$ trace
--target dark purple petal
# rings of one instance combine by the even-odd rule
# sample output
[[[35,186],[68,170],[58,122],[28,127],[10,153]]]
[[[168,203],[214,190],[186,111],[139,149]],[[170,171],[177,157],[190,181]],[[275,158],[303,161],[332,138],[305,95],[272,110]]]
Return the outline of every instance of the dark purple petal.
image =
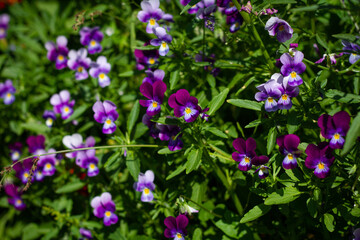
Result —
[[[255,155],[256,143],[256,141],[252,138],[251,137],[247,139],[246,142],[246,153],[250,153],[254,155]]]
[[[188,218],[184,215],[180,215],[176,217],[177,229],[179,230],[186,231],[186,229],[185,229],[188,224]]]
[[[153,99],[153,86],[150,84],[146,82],[142,84],[141,84],[140,88],[140,92],[147,98],[149,99]]]
[[[165,217],[164,223],[165,225],[169,230],[176,229],[177,225],[177,222],[175,218],[176,217],[170,216],[166,218]]]
[[[153,95],[154,99],[156,97],[159,102],[160,102],[160,105],[163,101],[165,91],[166,93],[167,88],[166,84],[162,81],[156,81],[153,85]]]
[[[262,155],[260,156],[255,156],[251,161],[253,165],[257,166],[265,164],[269,161],[269,158],[266,156]]]
[[[286,135],[284,139],[284,145],[286,149],[288,152],[292,152],[296,151],[298,146],[300,143],[300,139],[297,135],[293,134],[288,134],[290,135]]]
[[[349,115],[348,113],[344,111],[340,111],[333,115],[332,120],[336,128],[340,128],[344,133],[345,135],[349,129],[350,120],[351,120]]]
[[[233,141],[233,146],[235,149],[236,150],[241,154],[246,154],[246,144],[245,140],[241,138],[238,138]]]
[[[176,101],[181,105],[185,105],[188,101],[190,97],[190,96],[189,92],[185,89],[181,89],[176,92]]]
[[[168,103],[171,108],[175,108],[179,107],[179,106],[176,101],[176,93],[175,93],[171,95],[170,96],[168,100]]]

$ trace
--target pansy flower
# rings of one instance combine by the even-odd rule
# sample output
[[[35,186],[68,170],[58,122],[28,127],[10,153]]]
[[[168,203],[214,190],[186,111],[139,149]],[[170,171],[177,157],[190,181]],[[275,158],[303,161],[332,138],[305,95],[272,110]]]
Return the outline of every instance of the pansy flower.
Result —
[[[156,129],[156,123],[152,121],[151,122],[152,116],[150,116],[146,114],[144,114],[142,120],[143,124],[147,126],[148,127],[150,131],[149,130],[149,135],[155,139],[159,137],[158,136],[160,131],[157,127]]]
[[[56,151],[55,149],[49,149],[47,153],[45,150],[43,150],[39,151],[39,154],[52,153],[54,153],[54,154],[47,155],[41,156],[39,158],[39,162],[38,160],[37,167],[41,170],[41,174],[45,176],[53,176],[56,170],[55,166],[56,164],[56,154],[53,152],[57,152]]]
[[[49,110],[45,110],[43,114],[43,119],[45,119],[45,123],[47,127],[48,126],[50,129],[52,126],[55,119],[56,121],[56,116],[54,111]]]
[[[199,8],[197,12],[196,13],[196,18],[201,19],[203,19],[210,16],[212,13],[216,11],[217,5],[215,4],[215,0],[202,0],[204,1],[200,1],[197,5]]]
[[[12,81],[8,79],[4,83],[0,83],[0,98],[2,98],[4,102],[5,105],[8,105],[14,102],[15,100],[15,95],[14,95],[16,91],[15,87],[13,85]]]
[[[135,57],[136,61],[136,66],[137,70],[142,70],[146,67],[149,67],[157,63],[158,63],[159,53],[159,52],[157,49],[153,50],[143,50],[135,49],[134,52]],[[145,43],[144,46],[146,46],[150,43]]]
[[[253,161],[253,164],[256,166],[261,166],[254,172],[257,173],[258,173],[259,178],[262,179],[266,178],[269,174],[269,167],[266,166],[261,163],[258,164],[256,161]],[[269,161],[264,162],[266,163]],[[256,163],[257,165],[254,164]]]
[[[281,63],[283,64],[281,68],[281,72],[283,75],[285,80],[287,81],[290,86],[298,86],[302,84],[303,82],[302,78],[299,76],[306,70],[306,66],[302,61],[305,55],[300,51],[295,51],[294,56],[293,58],[289,53],[284,53],[280,58]]]
[[[29,153],[36,155],[40,154],[38,152],[41,150],[45,149],[45,136],[41,135],[37,135],[39,136],[29,136],[26,141],[29,149]]]
[[[87,147],[91,147],[95,146],[95,141],[94,137],[90,136],[87,139],[86,137],[85,143],[83,143],[83,139],[81,135],[77,133],[73,134],[64,136],[62,140],[63,143],[67,148],[72,149],[83,148]],[[75,152],[66,153],[65,156],[69,158],[75,158],[77,154],[80,151],[73,151]]]
[[[281,97],[280,95],[278,102],[277,100],[277,105],[278,109],[291,109],[292,105],[292,103],[291,98],[296,97],[299,95],[299,87],[295,86],[294,87],[289,85],[288,80],[288,79],[283,78],[282,74],[276,73],[274,74],[273,74],[271,78],[277,81],[282,87],[278,89],[281,91]]]
[[[147,107],[147,112],[146,110],[147,115],[152,116],[156,115],[156,114],[160,113],[161,109],[161,105],[163,102],[164,95],[167,89],[166,84],[162,81],[157,81],[152,85],[147,82],[143,83],[140,87],[140,91],[145,97],[149,99],[150,100],[139,100],[140,105],[144,107]]]
[[[99,56],[97,59],[96,63],[93,63],[91,64],[91,68],[89,72],[92,77],[94,78],[98,78],[98,80],[99,86],[103,88],[110,85],[110,78],[106,75],[110,72],[111,66],[107,61],[106,57],[102,56]]]
[[[140,21],[146,23],[148,23],[146,27],[146,32],[152,34],[150,33],[154,33],[153,29],[158,27],[159,25],[157,21],[158,21],[162,18],[164,14],[162,10],[158,7],[160,6],[159,0],[145,0],[141,2],[141,5],[142,11],[138,12],[137,16]]]
[[[342,45],[344,46],[342,50],[351,51],[349,52],[344,52],[344,54],[348,54],[350,55],[349,60],[350,63],[353,64],[359,60],[360,58],[360,46],[356,44],[349,42],[345,40],[342,40]]]
[[[75,100],[70,101],[70,95],[69,91],[65,90],[62,90],[59,94],[55,94],[51,97],[50,102],[51,105],[53,105],[53,109],[56,114],[61,114],[61,118],[64,120],[68,118],[72,115],[73,111],[73,107],[75,103]]]
[[[80,238],[80,240],[93,239],[92,234],[90,230],[84,228],[80,228],[79,231],[83,238]]]
[[[330,140],[329,146],[334,149],[339,149],[343,147],[345,141],[345,137],[349,129],[350,119],[350,117],[348,113],[344,111],[339,111],[341,112],[338,112],[332,116],[325,114],[321,115],[318,120],[318,125],[321,129],[321,135],[325,138]]]
[[[155,27],[154,33],[157,37],[157,39],[152,39],[149,43],[153,46],[160,46],[159,50],[159,54],[162,56],[165,56],[169,51],[169,45],[167,44],[171,43],[172,39],[172,36],[168,34],[167,34],[165,29],[161,27],[157,27],[156,29]]]
[[[170,107],[175,109],[174,110],[174,114],[176,117],[180,117],[184,116],[185,121],[188,122],[192,122],[196,120],[196,119],[199,115],[201,111],[201,107],[198,104],[198,100],[196,97],[190,96],[190,95],[188,91],[184,89],[180,89],[175,93],[170,96],[168,102]]]
[[[158,135],[160,140],[163,141],[169,141],[168,146],[169,150],[172,151],[181,150],[183,147],[183,143],[181,139],[182,134],[179,134],[181,130],[180,127],[179,127],[175,125],[169,125],[157,123],[156,126],[156,128],[160,131]]]
[[[142,192],[141,199],[142,202],[148,202],[152,201],[154,197],[152,191],[156,190],[155,189],[155,184],[153,183],[154,179],[154,175],[153,171],[149,170],[148,170],[144,173],[140,173],[138,177],[138,182],[135,182],[133,186],[136,191],[141,192]]]
[[[68,41],[66,37],[64,36],[58,36],[56,40],[56,45],[54,42],[50,41],[46,42],[45,47],[48,51],[47,56],[50,61],[55,62],[55,65],[58,70],[62,69],[66,67],[67,67],[67,58],[69,50],[68,51],[67,45]]]
[[[145,72],[147,75],[148,76],[143,79],[142,83],[144,83],[146,82],[151,84],[152,85],[157,81],[163,81],[164,75],[165,77],[165,72],[163,70],[159,69],[157,69],[153,71],[150,69],[148,70],[145,71]]]
[[[358,228],[354,230],[353,233],[353,234],[355,238],[352,239],[355,240],[360,240],[360,228]]]
[[[88,48],[89,54],[93,54],[98,53],[102,51],[102,47],[100,43],[102,41],[103,37],[103,33],[99,30],[101,28],[97,27],[92,28],[86,27],[84,27],[79,31],[80,35],[80,43],[84,46],[88,46]]]
[[[95,216],[99,218],[103,218],[103,221],[105,226],[109,226],[118,222],[118,216],[114,213],[116,209],[115,203],[112,200],[111,194],[107,192],[101,194],[101,196],[97,196],[91,200],[91,205],[94,209],[93,212]]]
[[[297,167],[297,159],[300,155],[300,153],[298,149],[298,145],[300,144],[300,139],[297,135],[293,134],[288,134],[290,135],[285,135],[278,137],[276,141],[280,151],[285,157],[283,160],[282,164],[285,169],[293,169]]]
[[[113,102],[106,100],[104,102],[98,101],[94,104],[92,108],[94,112],[94,118],[98,123],[102,123],[104,124],[102,130],[103,134],[112,134],[116,129],[115,121],[116,121],[119,115],[118,114],[116,110],[116,106]]]
[[[293,30],[289,24],[285,21],[276,17],[271,17],[266,23],[265,28],[269,33],[270,36],[275,36],[275,34],[279,42],[284,42],[292,38],[293,34]]]
[[[323,178],[327,177],[330,173],[330,166],[332,165],[335,158],[332,154],[332,150],[326,142],[321,142],[317,146],[313,144],[309,144],[304,152],[308,155],[305,161],[305,166],[310,169],[315,169],[314,172],[315,176],[319,178]]]
[[[4,187],[5,193],[9,196],[8,201],[9,204],[13,205],[15,209],[21,211],[25,209],[26,208],[26,204],[23,201],[21,197],[22,193],[22,191],[19,191],[19,188],[13,184],[6,183]]]
[[[95,149],[88,149],[90,150],[78,151],[76,158],[76,164],[80,167],[88,170],[87,173],[88,176],[91,177],[98,175],[99,171],[97,165],[99,161],[97,157],[95,155],[96,152]]]
[[[192,6],[186,11],[190,14],[196,14],[199,9],[199,5],[197,4],[196,4]],[[188,5],[189,4],[191,0],[180,0],[180,3],[184,6]]]
[[[10,16],[7,14],[1,14],[0,17],[0,39],[6,38],[7,34],[8,24],[9,26]]]
[[[170,238],[176,240],[182,240],[186,239],[184,238],[187,234],[186,226],[188,225],[188,218],[184,215],[180,214],[182,215],[177,216],[176,218],[172,216],[165,218],[164,223],[167,228],[166,228],[164,232],[164,236],[167,238]]]
[[[336,62],[336,58],[337,58],[341,57],[344,53],[337,54],[333,53],[329,54],[323,54],[323,57],[316,61],[315,63],[318,64],[322,63],[325,59],[329,58],[330,60],[331,65],[335,65],[337,61]]]
[[[257,156],[255,152],[256,146],[256,142],[253,138],[249,137],[246,141],[242,138],[238,138],[233,141],[233,147],[239,152],[233,152],[232,154],[232,158],[237,162],[239,162],[238,168],[242,171],[246,171],[250,170],[253,164],[257,166],[262,165],[268,162],[269,158],[268,157],[263,155],[261,156]]]
[[[277,80],[271,79],[269,81],[256,87],[260,92],[255,93],[255,99],[258,101],[265,101],[265,111],[270,112],[278,110],[278,104],[276,99],[280,98],[282,95],[282,85],[277,82]]]
[[[83,80],[88,78],[88,74],[87,70],[90,66],[91,62],[91,59],[87,57],[87,50],[84,48],[82,48],[77,51],[71,49],[68,55],[69,57],[67,64],[70,69],[76,71],[75,75],[75,79],[78,80]]]
[[[233,33],[239,30],[243,22],[243,19],[239,12],[236,11],[236,12],[232,14],[227,16],[226,21],[227,24],[230,25],[229,31],[232,33]]]
[[[15,176],[20,179],[23,184],[27,184],[28,180],[28,179],[30,176],[30,171],[33,165],[33,159],[31,158],[27,159],[26,159],[23,161],[22,162],[18,161],[15,162],[13,168],[16,171]],[[31,180],[33,183],[34,179],[33,176]]]
[[[230,0],[217,0],[216,3],[216,4],[219,8],[223,8],[221,9],[223,13],[227,15],[231,15],[238,11],[236,7],[232,1]]]
[[[12,161],[16,161],[19,160],[22,153],[21,148],[22,150],[23,145],[19,142],[15,142],[14,144],[10,144],[9,146],[10,152],[10,156],[12,160]]]

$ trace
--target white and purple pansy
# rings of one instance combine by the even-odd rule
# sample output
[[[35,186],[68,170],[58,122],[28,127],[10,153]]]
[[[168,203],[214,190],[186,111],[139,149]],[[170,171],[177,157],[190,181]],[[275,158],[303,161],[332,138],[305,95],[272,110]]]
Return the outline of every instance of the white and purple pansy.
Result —
[[[13,85],[12,81],[8,79],[4,83],[0,83],[0,98],[2,98],[4,102],[5,105],[8,105],[14,102],[15,100],[15,95],[14,95],[16,91],[15,87]]]
[[[56,121],[56,115],[54,111],[50,110],[45,110],[43,114],[43,119],[45,119],[45,123],[50,129],[52,126],[55,119]]]
[[[51,97],[50,102],[51,105],[53,105],[53,109],[56,114],[61,114],[61,118],[63,119],[67,119],[68,118],[72,115],[73,111],[73,107],[75,103],[75,100],[70,101],[70,95],[69,91],[65,90],[62,90],[59,94],[55,94]]]
[[[154,179],[154,175],[153,171],[149,170],[148,170],[144,173],[140,173],[138,177],[138,182],[135,182],[133,186],[136,191],[141,192],[142,192],[141,199],[142,202],[148,202],[152,201],[154,197],[152,191],[156,190],[155,189],[155,184],[153,183]]]
[[[119,115],[118,114],[116,110],[116,106],[113,102],[106,100],[104,102],[98,101],[93,105],[94,117],[94,118],[98,123],[102,123],[104,124],[102,130],[103,134],[112,134],[116,129],[115,121],[116,121]]]
[[[110,79],[107,75],[110,71],[111,70],[111,66],[107,61],[106,57],[104,56],[99,56],[97,59],[96,63],[91,63],[91,67],[89,71],[91,77],[95,78],[99,78],[98,79],[99,86],[103,88],[110,85]]]
[[[196,119],[199,115],[201,111],[201,107],[198,104],[198,100],[196,97],[190,96],[189,92],[185,89],[180,89],[175,93],[170,96],[168,102],[170,107],[175,109],[174,110],[174,114],[176,117],[180,117],[184,116],[185,121],[188,122],[192,122],[196,120]]]
[[[100,43],[103,39],[103,34],[99,29],[101,28],[97,27],[91,28],[87,27],[83,27],[80,31],[80,42],[83,46],[87,46],[89,54],[93,54],[98,53],[102,51],[102,47]]]
[[[9,196],[8,201],[9,204],[13,205],[15,209],[21,211],[25,209],[26,207],[26,206],[21,197],[22,193],[22,192],[18,187],[11,183],[6,183],[4,187],[5,193]]]
[[[305,55],[300,51],[295,51],[294,56],[293,58],[289,53],[284,53],[280,58],[281,63],[283,64],[281,68],[281,72],[284,77],[284,80],[288,82],[289,85],[293,87],[301,85],[303,82],[302,78],[299,76],[306,70],[306,66],[302,61]]]
[[[164,95],[167,89],[167,88],[166,84],[162,81],[157,81],[152,85],[147,82],[143,83],[140,87],[140,91],[145,97],[149,99],[150,100],[140,100],[139,102],[141,106],[146,107],[147,107],[147,112],[146,110],[147,115],[152,116],[156,115],[156,114],[160,113],[161,109],[161,105],[163,102]]]
[[[9,145],[10,152],[10,156],[12,160],[12,161],[16,161],[19,160],[22,153],[21,148],[22,150],[23,145],[19,142],[15,142],[14,144]]]
[[[54,153],[55,154],[53,154],[42,156],[39,157],[39,160],[37,165],[41,170],[42,175],[47,176],[51,176],[55,173],[56,169],[55,167],[56,163],[56,155],[54,152],[56,152],[55,149],[49,149],[48,152],[47,152],[43,150],[40,151],[39,154],[52,153]]]
[[[88,78],[88,74],[87,70],[90,66],[91,62],[91,59],[87,57],[87,50],[84,48],[82,48],[77,51],[71,49],[68,55],[69,57],[67,64],[70,69],[76,71],[75,75],[75,79],[78,80],[83,80]]]
[[[13,169],[16,171],[15,176],[20,179],[23,184],[27,184],[28,180],[28,179],[30,176],[30,171],[33,165],[33,159],[31,158],[27,158],[29,159],[26,159],[22,162],[18,161],[14,162]],[[34,178],[32,176],[31,182],[35,181],[34,180]]]
[[[285,21],[276,17],[271,17],[266,23],[265,28],[269,33],[270,36],[274,36],[276,35],[277,40],[280,42],[284,42],[292,38],[293,34],[293,30],[289,24]]]
[[[154,31],[154,33],[157,37],[157,39],[152,39],[149,43],[153,46],[160,46],[159,51],[159,55],[164,56],[169,52],[169,42],[170,44],[172,40],[172,36],[168,34],[167,34],[165,29],[161,27],[156,27]]]
[[[333,163],[335,158],[332,154],[332,150],[329,145],[329,144],[325,142],[321,142],[317,146],[313,144],[309,144],[304,152],[308,155],[305,161],[305,166],[310,169],[314,169],[314,173],[316,177],[320,178],[324,178],[328,176],[330,173],[330,167]]]
[[[54,42],[50,41],[46,42],[45,47],[48,51],[47,56],[49,60],[55,62],[55,65],[58,70],[62,69],[66,67],[67,67],[67,60],[69,49],[68,51],[67,44],[68,42],[66,37],[64,36],[58,36],[56,40],[56,45]]]
[[[159,69],[157,69],[153,71],[150,69],[149,69],[144,72],[147,74],[147,77],[144,78],[142,83],[148,82],[149,83],[152,85],[157,81],[163,81],[164,75],[165,77],[165,72],[163,70]]]
[[[84,169],[87,169],[87,174],[89,177],[93,177],[99,174],[99,170],[97,166],[97,165],[99,161],[97,157],[95,155],[96,152],[95,149],[88,149],[90,150],[78,151],[76,158],[76,164],[80,167]]]
[[[83,139],[81,135],[77,133],[76,133],[72,135],[67,135],[63,137],[62,141],[65,146],[70,149],[74,149],[86,147],[91,147],[95,146],[95,141],[94,137],[90,136],[87,139],[86,137],[85,143],[83,143]],[[73,151],[75,152],[67,153],[65,155],[66,157],[71,158],[75,158],[78,152],[79,151]]]
[[[6,38],[7,34],[7,30],[9,25],[10,17],[8,14],[1,14],[0,17],[0,39]]]
[[[265,111],[270,112],[278,110],[278,104],[276,99],[280,98],[282,94],[282,90],[281,92],[282,86],[276,80],[272,79],[269,80],[269,81],[256,87],[260,92],[255,93],[255,99],[258,101],[265,101]]]
[[[106,192],[101,194],[101,196],[97,196],[91,200],[91,205],[94,209],[93,212],[95,216],[99,218],[103,218],[103,221],[105,226],[109,226],[118,222],[118,216],[114,213],[116,209],[115,203],[112,201],[112,197],[110,193]]]
[[[137,14],[138,19],[142,22],[147,23],[146,30],[147,33],[154,33],[153,29],[158,27],[159,25],[157,21],[158,21],[163,18],[164,14],[164,13],[159,7],[160,5],[159,0],[145,0],[141,2],[141,5],[142,11],[138,12],[138,16]]]
[[[293,134],[287,134],[289,135],[285,135],[278,137],[276,141],[280,151],[285,157],[283,160],[282,164],[285,169],[293,169],[297,167],[297,159],[300,155],[300,153],[298,149],[298,145],[300,144],[300,139],[297,135]]]

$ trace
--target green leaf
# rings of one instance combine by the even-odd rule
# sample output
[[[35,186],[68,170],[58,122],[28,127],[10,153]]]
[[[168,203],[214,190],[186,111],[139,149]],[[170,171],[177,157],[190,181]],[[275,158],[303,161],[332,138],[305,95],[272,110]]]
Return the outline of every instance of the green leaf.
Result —
[[[89,106],[86,104],[82,104],[81,106],[76,108],[73,113],[68,119],[64,120],[64,123],[68,123],[76,119],[82,115],[87,109]]]
[[[128,150],[127,153],[126,161],[126,165],[130,173],[135,180],[137,180],[140,172],[140,162],[139,158],[135,157],[135,155],[134,151],[130,150]]]
[[[36,133],[42,134],[47,132],[48,130],[49,132],[49,128],[46,125],[37,123],[35,122],[30,122],[28,123],[24,123],[20,124],[20,127],[27,130],[32,131]]]
[[[215,88],[216,86],[216,80],[214,76],[210,74],[208,74],[206,78],[208,83],[209,83],[209,84],[211,88]]]
[[[138,46],[134,47],[134,49],[143,50],[154,50],[160,48],[157,46],[148,45],[146,46]]]
[[[265,200],[265,205],[276,205],[288,203],[293,201],[299,197],[302,193],[297,190],[296,188],[292,187],[285,187],[287,188],[279,189],[275,192],[271,193]]]
[[[349,93],[345,93],[335,89],[329,89],[325,94],[326,97],[330,98],[342,103],[360,103],[360,96],[358,95],[353,94]]]
[[[208,131],[219,137],[224,138],[228,138],[228,136],[224,133],[218,129],[214,127],[210,127],[212,128],[205,129]]]
[[[325,213],[324,216],[324,223],[329,232],[333,232],[335,228],[334,223],[335,225],[334,220],[334,216],[328,213]]]
[[[170,148],[166,147],[166,148],[160,149],[158,152],[158,154],[162,154],[160,155],[167,154],[173,154],[178,152],[182,150],[172,151],[168,149]]]
[[[189,154],[187,159],[186,168],[186,174],[187,174],[194,170],[198,168],[200,164],[202,155],[202,149],[193,149]]]
[[[254,220],[264,215],[271,210],[271,206],[262,204],[259,204],[247,212],[240,221],[240,223],[246,223]]]
[[[209,104],[209,110],[207,114],[210,115],[211,115],[217,111],[224,103],[227,96],[229,92],[229,89],[227,88],[226,87],[223,91],[213,98]]]
[[[342,156],[346,155],[352,148],[355,143],[357,139],[360,135],[360,112],[359,112],[352,122],[352,123],[346,137],[344,147],[341,153]]]
[[[121,73],[117,76],[122,77],[130,77],[134,75],[134,71],[128,71],[126,72]]]
[[[186,11],[196,4],[202,0],[191,0],[183,9],[180,13],[181,16],[185,11]]]
[[[107,160],[104,165],[104,168],[108,168],[107,167],[112,165],[119,157],[120,156],[120,152],[116,152],[110,156]]]
[[[288,132],[289,134],[293,134],[300,128],[303,117],[300,113],[293,111],[287,115],[287,125]]]
[[[168,180],[178,175],[183,172],[186,168],[186,167],[187,166],[183,165],[179,167],[168,176],[167,176],[166,180]]]
[[[129,115],[127,123],[127,129],[129,134],[131,134],[131,132],[138,118],[140,109],[140,105],[138,100],[137,100],[134,105]]]
[[[354,207],[356,208],[353,208],[350,212],[351,215],[358,218],[360,217],[360,208]]]
[[[194,232],[193,233],[193,238],[191,239],[196,240],[202,240],[202,230],[200,228],[196,228]]]
[[[72,182],[65,185],[59,188],[54,192],[58,194],[73,192],[78,190],[84,187],[87,184],[84,182],[80,182],[80,181],[78,182]]]
[[[170,73],[170,90],[176,89],[175,88],[179,79],[179,70],[177,70]]]
[[[246,124],[245,128],[252,128],[256,127],[261,124],[262,121],[258,119],[256,120],[255,120],[251,122],[247,125]]]
[[[349,34],[335,34],[331,36],[339,39],[349,40],[347,41],[353,42],[357,40],[355,39],[357,39],[355,35]]]
[[[297,3],[296,0],[267,0],[266,3],[269,4],[288,4]]]
[[[261,103],[254,101],[239,99],[228,99],[227,102],[238,107],[248,109],[257,111],[261,111],[263,103]]]
[[[267,154],[269,155],[273,149],[275,145],[277,133],[276,134],[276,129],[277,128],[273,127],[269,130],[268,134],[267,143]]]
[[[328,46],[326,42],[323,38],[324,37],[322,37],[318,34],[316,34],[316,38],[317,42],[327,50],[328,50]]]
[[[315,11],[320,7],[317,5],[312,5],[308,6],[296,8],[291,9],[292,12],[302,12],[311,11]]]
[[[316,218],[317,214],[317,209],[318,205],[316,201],[311,198],[309,198],[306,203],[307,204],[307,208],[311,217]]]

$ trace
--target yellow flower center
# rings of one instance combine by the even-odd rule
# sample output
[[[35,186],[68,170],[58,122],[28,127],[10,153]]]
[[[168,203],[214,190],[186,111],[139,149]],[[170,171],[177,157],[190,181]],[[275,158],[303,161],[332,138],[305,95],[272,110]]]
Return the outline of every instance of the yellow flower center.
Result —
[[[158,106],[158,103],[155,101],[152,102],[152,107],[155,108]]]
[[[334,133],[334,137],[337,141],[340,137],[340,136],[337,132],[335,135]]]
[[[287,94],[283,94],[282,96],[282,100],[287,100],[288,98]]]
[[[162,47],[165,48],[166,48],[167,44],[166,42],[162,42]]]
[[[95,169],[95,164],[92,163],[89,165],[90,169],[93,169],[91,170]]]
[[[52,165],[49,163],[48,162],[45,166],[46,169],[51,169]]]
[[[183,236],[179,233],[177,233],[176,236],[177,238],[181,239],[182,237]]]
[[[321,161],[318,165],[318,168],[321,170],[325,168],[325,166]]]
[[[6,96],[8,98],[9,98],[13,95],[11,93],[7,93]]]
[[[152,18],[149,20],[150,25],[153,26],[156,24],[156,20]]]
[[[111,120],[109,119],[107,119],[106,122],[106,124],[110,125],[111,124]]]
[[[250,163],[250,158],[249,157],[245,157],[244,159],[245,163]]]
[[[291,74],[291,78],[296,78],[297,75],[296,72],[291,72],[290,76]]]
[[[144,192],[146,195],[150,193],[150,191],[147,187],[146,189],[145,187]]]
[[[16,204],[20,205],[21,203],[22,205],[22,200],[18,199],[16,202]]]
[[[354,53],[353,53],[352,54],[354,57],[358,55]]]
[[[59,61],[63,61],[64,60],[64,56],[60,55],[59,54],[58,59]]]
[[[78,72],[82,72],[83,71],[83,67],[78,67],[78,70],[77,68]]]
[[[150,64],[154,64],[155,62],[154,58],[150,58],[149,61]]]
[[[70,111],[69,107],[65,107],[64,110],[65,113],[68,113]]]
[[[28,173],[24,173],[23,175],[26,179],[27,177],[28,179],[29,175]]]
[[[188,106],[185,110],[186,115],[187,114],[190,114],[191,112],[191,110]]]
[[[287,155],[289,160],[293,160],[293,155],[289,153],[288,155]]]
[[[110,211],[106,211],[105,214],[108,218],[109,217],[111,216],[111,212]]]
[[[100,79],[104,79],[105,78],[105,74],[103,73],[102,72],[99,76]]]
[[[18,156],[19,158],[19,153],[18,152],[14,152],[13,156],[17,158]]]
[[[273,101],[273,99],[274,98],[270,97],[266,100],[268,100],[268,102],[272,103]]]
[[[278,29],[279,31],[283,31],[284,30],[284,26],[282,24]]]
[[[47,118],[47,120],[46,120],[48,125],[51,125],[53,123],[53,119],[51,118]]]
[[[96,45],[96,41],[94,40],[93,40],[90,42],[91,46],[95,46]]]

